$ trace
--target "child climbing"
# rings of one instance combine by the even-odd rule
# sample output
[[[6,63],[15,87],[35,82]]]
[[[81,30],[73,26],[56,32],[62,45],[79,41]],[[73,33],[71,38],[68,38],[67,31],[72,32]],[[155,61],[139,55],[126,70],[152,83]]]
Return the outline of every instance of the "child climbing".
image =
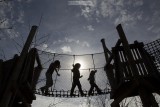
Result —
[[[60,74],[58,72],[60,68],[60,62],[61,61],[57,60],[53,62],[52,62],[47,70],[46,75],[46,85],[40,88],[42,92],[42,94],[48,94],[48,88],[52,86],[53,84],[53,82],[52,75],[55,70],[58,76],[60,76]]]
[[[92,95],[92,92],[95,87],[96,89],[98,94],[102,94],[102,93],[99,87],[96,85],[95,80],[95,73],[98,71],[96,70],[92,70],[90,74],[88,79],[90,83],[91,86],[89,91],[88,94],[88,95]]]
[[[79,63],[75,63],[77,64],[73,65],[73,70],[72,68],[73,75],[73,79],[71,91],[70,96],[75,96],[75,94],[73,94],[75,87],[78,86],[78,88],[81,94],[81,96],[84,96],[84,93],[83,93],[81,84],[79,80],[82,76],[83,78],[82,74],[80,77],[80,73],[79,69],[81,65]]]

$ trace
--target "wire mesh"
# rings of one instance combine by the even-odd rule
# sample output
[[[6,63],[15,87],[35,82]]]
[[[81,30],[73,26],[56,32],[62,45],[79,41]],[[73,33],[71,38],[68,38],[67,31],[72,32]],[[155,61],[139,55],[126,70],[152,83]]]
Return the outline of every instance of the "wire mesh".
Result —
[[[145,45],[144,47],[147,52],[154,58],[154,62],[159,71],[160,71],[160,39],[158,39],[154,41],[146,44]]]

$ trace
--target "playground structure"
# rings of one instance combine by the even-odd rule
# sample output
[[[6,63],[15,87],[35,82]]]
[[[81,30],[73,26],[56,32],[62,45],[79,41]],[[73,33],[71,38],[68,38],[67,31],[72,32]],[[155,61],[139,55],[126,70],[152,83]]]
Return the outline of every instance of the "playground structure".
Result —
[[[152,93],[156,93],[160,94],[159,89],[160,91],[160,86],[157,85],[160,83],[160,75],[159,71],[160,67],[160,39],[153,42],[149,43],[145,45],[143,43],[135,41],[134,44],[129,44],[123,30],[120,24],[117,26],[117,30],[120,37],[117,42],[115,46],[111,51],[106,47],[104,38],[101,40],[104,51],[104,54],[106,62],[104,69],[110,85],[110,88],[102,90],[103,94],[110,94],[110,98],[114,100],[111,106],[114,107],[120,107],[119,103],[125,98],[135,96],[140,96],[142,103],[144,107],[159,107]],[[29,49],[30,45],[38,27],[37,26],[33,26],[29,34],[28,38],[20,55],[20,56],[15,55],[13,59],[5,61],[0,60],[0,87],[2,87],[0,90],[0,107],[31,107],[32,101],[36,99],[35,94],[44,95],[36,87],[40,74],[43,68],[39,56],[38,50],[35,48]],[[51,88],[48,95],[44,96],[59,97],[70,97],[70,90],[65,90],[61,89],[60,91],[53,88]],[[95,67],[95,61],[92,53],[91,55],[93,62],[93,69],[100,69]],[[80,97],[79,91],[75,91],[75,96],[71,98]],[[85,96],[83,97],[87,97],[88,91],[84,90]],[[92,95],[98,95],[95,90]],[[75,54],[73,56],[74,60],[75,60]],[[55,54],[52,56],[56,56]]]
[[[38,79],[40,72],[42,68],[37,52],[38,51],[34,48],[30,49],[30,45],[38,27],[36,26],[32,26],[32,28],[30,32],[27,40],[20,55],[21,56],[15,55],[14,58],[3,62],[3,60],[0,61],[0,88],[0,107],[31,107],[31,105],[32,101],[36,99],[35,95],[33,90],[34,90],[36,83],[36,82]],[[37,61],[37,67],[33,66],[35,65],[35,61]]]
[[[121,25],[120,24],[117,26],[117,30],[120,37],[115,47],[112,48],[112,53],[110,52],[109,51],[105,45],[104,39],[103,41],[102,39],[103,48],[104,46],[105,55],[107,63],[105,67],[106,73],[111,86],[111,99],[115,99],[111,105],[113,107],[120,107],[119,103],[125,98],[135,96],[140,96],[142,103],[143,107],[158,107],[158,105],[152,93],[155,93],[160,94],[160,86],[158,85],[160,81],[160,74],[156,66],[155,65],[155,60],[159,60],[159,53],[158,55],[160,47],[156,47],[155,46],[156,50],[152,50],[148,48],[148,51],[150,51],[150,55],[144,48],[144,44],[136,41],[132,44],[129,45]],[[158,42],[157,46],[160,45],[159,41],[155,41]],[[147,48],[150,45],[146,45],[146,50]],[[156,57],[153,57],[154,56],[156,52]],[[113,63],[110,62],[113,60]]]

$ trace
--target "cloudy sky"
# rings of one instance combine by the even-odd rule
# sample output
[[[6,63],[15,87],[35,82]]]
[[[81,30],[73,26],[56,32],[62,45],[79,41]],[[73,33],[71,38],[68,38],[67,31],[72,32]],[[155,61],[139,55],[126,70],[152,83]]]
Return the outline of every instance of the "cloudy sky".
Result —
[[[39,49],[51,52],[62,53],[76,54],[93,53],[101,52],[103,51],[100,40],[104,37],[108,47],[110,48],[114,46],[119,37],[115,27],[121,22],[127,37],[131,44],[134,40],[142,41],[146,43],[155,40],[160,37],[160,0],[97,0],[83,0],[85,1],[77,0],[4,0],[6,1],[0,0],[0,59],[6,60],[12,57],[16,53],[21,52],[22,47],[26,39],[32,25],[40,26],[31,46],[35,46]]]

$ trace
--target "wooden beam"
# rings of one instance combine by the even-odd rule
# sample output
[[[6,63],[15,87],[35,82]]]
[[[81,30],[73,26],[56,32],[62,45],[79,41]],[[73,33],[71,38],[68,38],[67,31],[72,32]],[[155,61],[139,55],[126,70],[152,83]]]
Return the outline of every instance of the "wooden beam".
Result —
[[[142,86],[140,87],[139,88],[139,93],[142,103],[143,107],[152,107],[151,104],[150,97],[149,99],[148,93],[144,87]]]
[[[110,64],[114,56],[114,53],[112,53],[109,58],[108,58],[106,62],[107,62],[106,67]],[[121,40],[119,38],[115,46],[115,47],[119,46],[121,44]]]
[[[127,97],[132,93],[136,90],[135,89],[140,85],[136,83],[138,82],[134,81],[133,80],[133,85],[132,83],[131,87],[127,88],[129,89],[124,88],[125,90],[121,93],[122,94],[118,96],[120,97],[115,98],[113,102],[111,103],[111,107],[119,107],[116,105],[120,105],[119,104],[123,99]]]
[[[0,96],[2,92],[2,84],[3,82],[2,83],[3,79],[2,81],[4,75],[3,74],[3,69],[2,68],[3,64],[3,60],[0,59],[0,88],[1,86],[0,91]],[[1,95],[0,98],[1,100]]]
[[[105,39],[101,39],[102,44],[105,55],[106,61],[109,59],[108,58],[108,54],[111,55],[111,53],[108,48],[107,48],[105,43]],[[107,63],[107,62],[106,62],[106,63]]]
[[[3,96],[2,95],[2,100],[0,102],[0,107],[8,107],[9,103],[11,99],[12,95],[17,95],[15,94],[17,90],[18,89],[15,89],[14,93],[12,89],[15,88],[19,87],[15,85],[17,85],[17,81],[21,72],[21,71],[23,67],[24,61],[25,63],[26,56],[28,53],[28,51],[30,47],[31,43],[36,32],[38,27],[36,26],[32,26],[32,27],[26,42],[21,53],[17,63],[14,70],[13,71],[13,76],[12,74],[9,80],[7,84],[6,82],[6,86],[7,86]],[[13,99],[14,101],[14,98]]]
[[[134,76],[138,76],[139,75],[138,70],[134,61],[134,59],[131,52],[128,41],[126,37],[122,27],[120,23],[116,28],[120,37],[122,44],[124,48],[125,53],[128,59],[129,65],[131,66],[132,72],[134,75]]]

